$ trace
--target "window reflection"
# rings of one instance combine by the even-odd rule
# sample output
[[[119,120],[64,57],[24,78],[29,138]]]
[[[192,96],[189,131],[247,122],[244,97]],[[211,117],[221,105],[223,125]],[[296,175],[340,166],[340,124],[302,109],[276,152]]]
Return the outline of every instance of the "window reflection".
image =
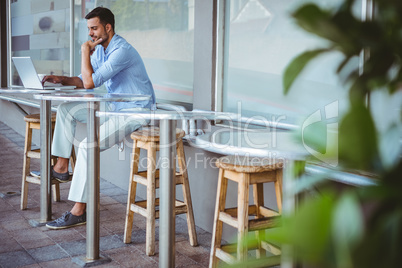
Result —
[[[287,96],[283,96],[282,75],[287,64],[296,56],[305,51],[323,46],[324,41],[303,31],[292,21],[291,12],[307,1],[275,0],[234,0],[227,1],[226,16],[230,16],[228,48],[225,52],[228,69],[224,72],[227,76],[224,84],[223,111],[237,112],[240,106],[243,114],[279,114],[286,115],[289,119],[309,115],[319,109],[325,109],[325,106],[335,101],[339,101],[339,108],[341,112],[346,109],[347,101],[346,91],[339,80],[336,70],[341,57],[335,53],[318,58],[309,67],[299,78],[294,87]],[[342,1],[316,0],[317,4],[334,7]]]
[[[43,1],[21,0],[10,1],[11,15],[11,56],[31,56],[38,73],[45,74],[70,75],[70,59],[69,48],[70,44],[69,35],[69,14],[70,10],[69,1]],[[11,77],[10,85],[22,85],[18,74],[12,64]]]

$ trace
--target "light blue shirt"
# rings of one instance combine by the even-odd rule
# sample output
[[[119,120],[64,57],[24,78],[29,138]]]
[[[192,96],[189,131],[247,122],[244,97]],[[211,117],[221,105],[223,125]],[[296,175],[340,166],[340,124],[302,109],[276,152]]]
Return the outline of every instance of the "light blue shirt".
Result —
[[[115,33],[106,50],[100,45],[96,46],[95,50],[91,57],[91,64],[94,71],[92,77],[95,87],[100,87],[103,83],[109,93],[124,93],[146,95],[151,95],[151,99],[148,101],[122,102],[112,102],[112,109],[117,111],[122,109],[138,107],[139,108],[148,108],[153,110],[155,105],[155,95],[153,87],[147,73],[141,57],[134,47],[128,43],[125,39]],[[78,76],[82,79],[82,75]]]

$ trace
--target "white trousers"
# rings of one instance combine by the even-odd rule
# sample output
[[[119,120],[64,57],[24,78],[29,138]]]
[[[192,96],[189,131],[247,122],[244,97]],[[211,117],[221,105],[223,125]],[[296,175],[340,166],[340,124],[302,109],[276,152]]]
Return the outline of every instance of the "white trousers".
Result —
[[[77,159],[69,194],[68,199],[76,202],[87,203],[87,146],[92,146],[87,143],[86,137],[82,142],[76,141],[75,136],[76,126],[77,122],[87,123],[88,105],[86,102],[69,102],[61,104],[58,108],[52,146],[52,155],[64,158],[70,158],[73,144],[78,147]],[[127,135],[143,126],[148,124],[148,120],[134,120],[129,118],[113,116],[109,118],[100,117],[99,142],[100,151],[106,150],[124,139]],[[101,101],[99,111],[110,111],[110,104]],[[124,109],[134,111],[143,111],[149,109],[143,108]]]

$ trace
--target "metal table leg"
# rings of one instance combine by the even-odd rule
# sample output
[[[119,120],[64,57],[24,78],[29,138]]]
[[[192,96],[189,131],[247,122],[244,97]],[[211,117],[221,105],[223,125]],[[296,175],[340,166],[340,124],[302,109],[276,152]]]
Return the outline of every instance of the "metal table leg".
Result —
[[[83,267],[89,267],[103,264],[111,261],[111,259],[100,255],[99,252],[99,238],[100,222],[99,218],[100,202],[100,168],[99,129],[99,118],[96,117],[96,112],[99,111],[99,102],[88,102],[87,133],[87,165],[88,169],[87,174],[87,183],[88,199],[86,211],[87,215],[87,225],[86,248],[86,256],[82,257],[74,258],[73,261]]]
[[[98,127],[96,115],[96,111],[99,110],[99,102],[88,102],[87,143],[88,144],[87,151],[87,165],[88,169],[87,176],[88,197],[87,208],[87,228],[86,255],[88,260],[95,260],[99,258],[99,182],[99,160]]]
[[[159,267],[175,267],[175,215],[174,211],[175,203],[175,185],[174,181],[175,171],[175,144],[176,120],[161,120],[160,125],[161,136],[160,137],[160,155],[161,159],[160,170],[160,208],[159,257]]]
[[[40,190],[41,194],[40,203],[40,216],[39,225],[42,225],[47,222],[51,220],[52,210],[51,205],[51,178],[50,173],[51,143],[52,136],[51,135],[52,132],[51,127],[51,101],[47,100],[41,100],[40,107],[40,138],[41,146],[40,144],[41,152],[41,185]]]

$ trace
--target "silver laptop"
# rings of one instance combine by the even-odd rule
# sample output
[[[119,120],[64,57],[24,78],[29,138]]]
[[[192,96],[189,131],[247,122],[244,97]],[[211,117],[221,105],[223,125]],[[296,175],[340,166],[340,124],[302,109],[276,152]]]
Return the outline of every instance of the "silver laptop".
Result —
[[[40,89],[44,90],[51,89],[64,89],[62,90],[70,89],[74,89],[76,86],[66,86],[61,84],[57,84],[46,82],[43,86],[41,80],[39,77],[36,70],[30,57],[11,57],[17,70],[24,87],[24,88],[35,89]]]

